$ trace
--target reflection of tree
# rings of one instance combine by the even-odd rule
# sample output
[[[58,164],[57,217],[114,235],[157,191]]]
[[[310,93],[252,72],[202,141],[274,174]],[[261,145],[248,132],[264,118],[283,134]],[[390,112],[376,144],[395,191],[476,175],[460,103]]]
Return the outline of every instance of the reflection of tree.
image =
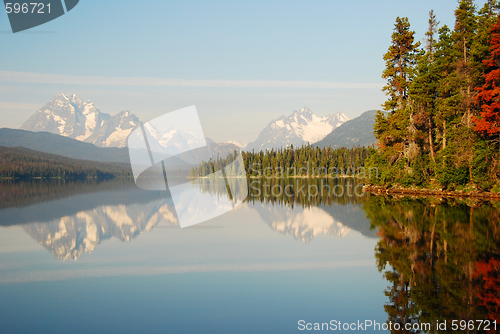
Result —
[[[247,198],[247,202],[260,202],[264,203],[286,205],[293,208],[296,205],[301,205],[305,207],[325,205],[330,206],[333,204],[360,204],[364,195],[362,191],[362,184],[355,178],[249,178],[247,181],[249,194]],[[200,186],[203,192],[208,192],[214,194],[223,194],[226,186],[222,180],[217,182],[209,179],[203,179],[201,185],[193,185]],[[228,178],[227,183],[235,182],[235,179]]]
[[[45,202],[67,197],[74,195],[103,191],[107,191],[126,188],[126,186],[134,186],[133,181],[127,180],[113,180],[85,179],[79,180],[51,179],[33,179],[24,181],[4,180],[0,181],[0,209],[11,207],[23,207],[41,202]]]
[[[500,299],[497,292],[500,291],[500,261],[497,259],[491,258],[487,261],[477,261],[476,266],[475,277],[481,277],[484,281],[484,289],[477,289],[477,296],[479,299],[479,304],[487,308],[489,317],[491,319],[495,319],[500,322]]]
[[[500,212],[491,204],[468,203],[457,200],[422,199],[418,200],[405,198],[399,199],[369,196],[363,206],[374,227],[378,227],[381,238],[376,247],[377,264],[380,271],[385,271],[384,276],[391,284],[386,291],[389,301],[385,308],[390,321],[402,324],[409,323],[433,323],[446,320],[472,320],[492,318],[498,319],[499,270],[498,261],[498,248],[500,231],[498,227]],[[451,332],[451,326],[446,329]]]

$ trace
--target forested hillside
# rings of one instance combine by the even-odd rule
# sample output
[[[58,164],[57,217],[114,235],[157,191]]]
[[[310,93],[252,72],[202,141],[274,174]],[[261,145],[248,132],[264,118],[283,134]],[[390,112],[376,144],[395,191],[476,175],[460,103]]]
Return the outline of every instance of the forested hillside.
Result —
[[[107,147],[98,147],[90,143],[85,143],[78,140],[47,132],[33,132],[24,130],[4,128],[0,128],[0,146],[7,147],[22,147],[37,151],[54,154],[76,159],[104,162],[111,162],[128,163],[130,162],[127,148]]]
[[[384,89],[388,97],[382,108],[388,113],[378,112],[374,128],[379,147],[373,151],[367,165],[379,168],[379,177],[371,180],[374,184],[387,185],[418,186],[439,189],[462,189],[499,190],[500,128],[500,26],[498,1],[489,1],[479,10],[471,0],[461,0],[455,12],[456,22],[453,30],[446,26],[439,27],[438,19],[431,10],[424,46],[417,42],[407,18],[397,18],[392,36],[392,43],[384,57],[386,68],[381,76],[388,81]]]
[[[131,173],[130,166],[124,164],[102,163],[97,162],[73,159],[57,155],[45,153],[17,147],[14,148],[0,147],[0,179],[5,178],[62,178],[69,179],[90,178],[109,179],[117,177],[123,178],[127,178],[131,177]]]

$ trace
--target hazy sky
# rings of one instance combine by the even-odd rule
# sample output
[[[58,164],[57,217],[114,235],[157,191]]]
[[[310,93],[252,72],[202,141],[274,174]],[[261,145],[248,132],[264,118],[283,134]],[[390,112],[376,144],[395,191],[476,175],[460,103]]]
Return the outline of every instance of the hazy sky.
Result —
[[[218,141],[232,140],[253,141],[270,120],[306,106],[319,116],[341,111],[353,118],[370,109],[378,109],[386,96],[380,91],[384,83],[380,76],[384,66],[382,58],[389,45],[396,16],[407,16],[420,41],[426,32],[429,9],[433,8],[441,24],[453,26],[456,1],[367,1],[171,1],[81,0],[77,7],[58,19],[28,31],[12,34],[5,11],[0,11],[0,38],[2,49],[0,60],[0,112],[3,117],[0,127],[17,128],[32,114],[59,92],[75,93],[85,100],[91,100],[103,112],[115,114],[122,110],[130,110],[145,121],[161,114],[191,105],[197,106],[206,135]],[[477,1],[477,6],[482,7],[484,1]]]

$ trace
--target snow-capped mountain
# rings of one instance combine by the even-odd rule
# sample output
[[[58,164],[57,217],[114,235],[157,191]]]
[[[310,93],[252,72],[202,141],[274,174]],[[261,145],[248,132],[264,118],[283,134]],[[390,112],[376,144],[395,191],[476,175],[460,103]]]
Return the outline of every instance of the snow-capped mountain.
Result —
[[[21,129],[35,132],[42,131],[60,135],[90,143],[103,147],[126,147],[126,137],[140,124],[140,119],[128,111],[124,111],[114,116],[104,113],[97,109],[91,101],[83,102],[76,94],[59,94],[34,114],[22,125]]]
[[[298,111],[294,111],[289,117],[282,116],[270,122],[266,128],[264,128],[255,141],[248,144],[246,150],[267,150],[273,148],[287,147],[291,145],[298,146],[309,143],[312,144],[319,141],[335,129],[350,119],[345,114],[341,113],[332,114],[327,116],[320,117],[314,114],[307,106]]]

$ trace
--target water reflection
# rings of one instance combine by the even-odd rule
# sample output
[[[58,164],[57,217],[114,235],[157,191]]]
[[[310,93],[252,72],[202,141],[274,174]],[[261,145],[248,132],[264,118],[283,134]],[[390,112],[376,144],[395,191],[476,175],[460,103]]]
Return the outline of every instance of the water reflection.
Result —
[[[389,300],[384,307],[388,315],[388,321],[400,324],[402,329],[405,324],[433,323],[447,321],[447,330],[439,332],[457,332],[457,328],[453,330],[451,320],[475,321],[488,319],[500,321],[500,244],[500,213],[496,204],[462,200],[393,198],[370,196],[362,205],[373,225],[379,229],[380,238],[375,251],[378,267],[390,284],[385,292]],[[458,322],[460,332],[484,332],[461,328]],[[420,332],[408,330],[395,333],[407,333]],[[489,333],[496,332],[491,324]]]
[[[85,252],[91,254],[101,242],[113,237],[123,241],[128,242],[145,231],[149,232],[161,222],[165,222],[174,226],[178,226],[176,217],[174,215],[172,205],[165,200],[158,200],[145,204],[113,205],[101,206],[85,211],[80,211],[73,215],[67,216],[48,222],[34,222],[24,225],[23,229],[35,240],[60,260],[77,259]]]
[[[365,194],[361,190],[362,184],[355,179],[344,178],[340,179],[319,178],[314,179],[253,179],[249,181],[249,195],[247,202],[256,209],[262,219],[275,231],[309,243],[315,236],[324,235],[343,237],[355,230],[368,237],[376,237],[376,229],[371,229],[360,206]]]
[[[91,254],[102,241],[113,238],[128,242],[145,231],[150,231],[161,222],[168,225],[177,226],[177,219],[174,214],[172,202],[165,192],[139,190],[131,182],[94,182],[90,181],[74,182],[41,181],[1,183],[2,199],[2,208],[0,212],[0,221],[3,226],[20,225],[35,240],[60,260],[77,259],[85,252]]]
[[[91,254],[101,242],[114,237],[125,242],[129,242],[144,232],[148,232],[160,225],[179,229],[178,220],[169,193],[164,191],[146,191],[138,189],[132,182],[92,182],[88,181],[68,183],[57,181],[40,181],[0,183],[2,196],[0,219],[2,225],[22,225],[24,230],[35,240],[60,260],[77,260],[84,252]],[[262,220],[266,222],[273,231],[307,242],[319,235],[343,237],[355,229],[368,237],[375,237],[376,231],[370,229],[363,212],[359,206],[360,198],[354,194],[358,185],[352,180],[312,179],[275,180],[249,179],[250,194],[243,205],[257,211]],[[238,183],[242,180],[227,178],[227,183],[213,179],[202,179],[192,183],[190,193],[195,192],[215,198],[227,196],[226,187]],[[203,203],[199,202],[196,209],[204,213]],[[346,191],[334,194],[332,190],[340,187]],[[235,198],[243,197],[237,192],[233,191]],[[278,187],[282,187],[282,192],[277,191]],[[313,192],[314,187],[321,190]],[[239,188],[233,185],[232,190]]]
[[[217,314],[224,314],[241,291],[252,291],[250,296],[238,300],[242,303],[257,300],[248,310],[255,312],[267,303],[275,302],[276,311],[269,316],[270,309],[263,310],[262,318],[271,319],[287,313],[287,333],[296,330],[296,321],[309,309],[309,321],[329,321],[332,315],[352,321],[370,318],[404,325],[442,322],[447,321],[447,329],[438,332],[468,332],[451,328],[451,320],[474,320],[499,319],[500,295],[500,211],[497,203],[462,200],[399,198],[359,194],[359,183],[352,179],[249,179],[249,195],[238,209],[203,225],[181,230],[167,192],[139,190],[132,182],[77,182],[41,181],[0,183],[0,225],[18,226],[58,259],[79,261],[58,262],[48,255],[43,264],[18,261],[19,257],[36,263],[37,255],[1,254],[7,261],[1,264],[3,283],[60,280],[87,277],[110,277],[111,287],[123,277],[142,276],[128,288],[137,293],[133,299],[143,298],[143,304],[159,310],[174,291],[184,284],[169,286],[168,280],[154,275],[197,273],[199,278],[179,300],[186,300],[192,288],[199,288],[200,295],[213,289],[204,273],[219,272],[212,278],[222,278],[219,292],[206,300],[204,309],[211,309],[225,293],[229,302],[223,310],[217,308]],[[216,197],[221,195],[226,183],[202,178],[198,183],[192,184],[193,190]],[[113,239],[132,243],[121,248],[109,241],[107,251],[82,258],[83,253],[93,253],[104,241]],[[156,287],[148,296],[160,296],[156,305],[141,293],[144,280]],[[257,271],[267,278],[258,284],[246,277]],[[83,281],[75,280],[74,287],[60,292],[78,291]],[[415,330],[393,330],[394,333],[435,332]],[[239,279],[242,283],[228,293],[227,287]],[[285,303],[292,295],[290,291],[305,293]],[[188,309],[201,301],[193,297]],[[275,290],[283,290],[283,295],[275,298]],[[241,229],[231,227],[242,219]],[[263,302],[254,296],[273,298]],[[288,288],[281,285],[295,279]],[[290,312],[281,311],[286,303]],[[275,274],[277,269],[290,274]],[[245,273],[235,279],[231,274]],[[315,303],[324,296],[320,307]],[[217,225],[217,229],[201,228]],[[111,300],[104,291],[102,297]],[[317,276],[318,282],[309,284]],[[273,290],[264,290],[273,284]],[[345,305],[352,307],[345,312]]]

